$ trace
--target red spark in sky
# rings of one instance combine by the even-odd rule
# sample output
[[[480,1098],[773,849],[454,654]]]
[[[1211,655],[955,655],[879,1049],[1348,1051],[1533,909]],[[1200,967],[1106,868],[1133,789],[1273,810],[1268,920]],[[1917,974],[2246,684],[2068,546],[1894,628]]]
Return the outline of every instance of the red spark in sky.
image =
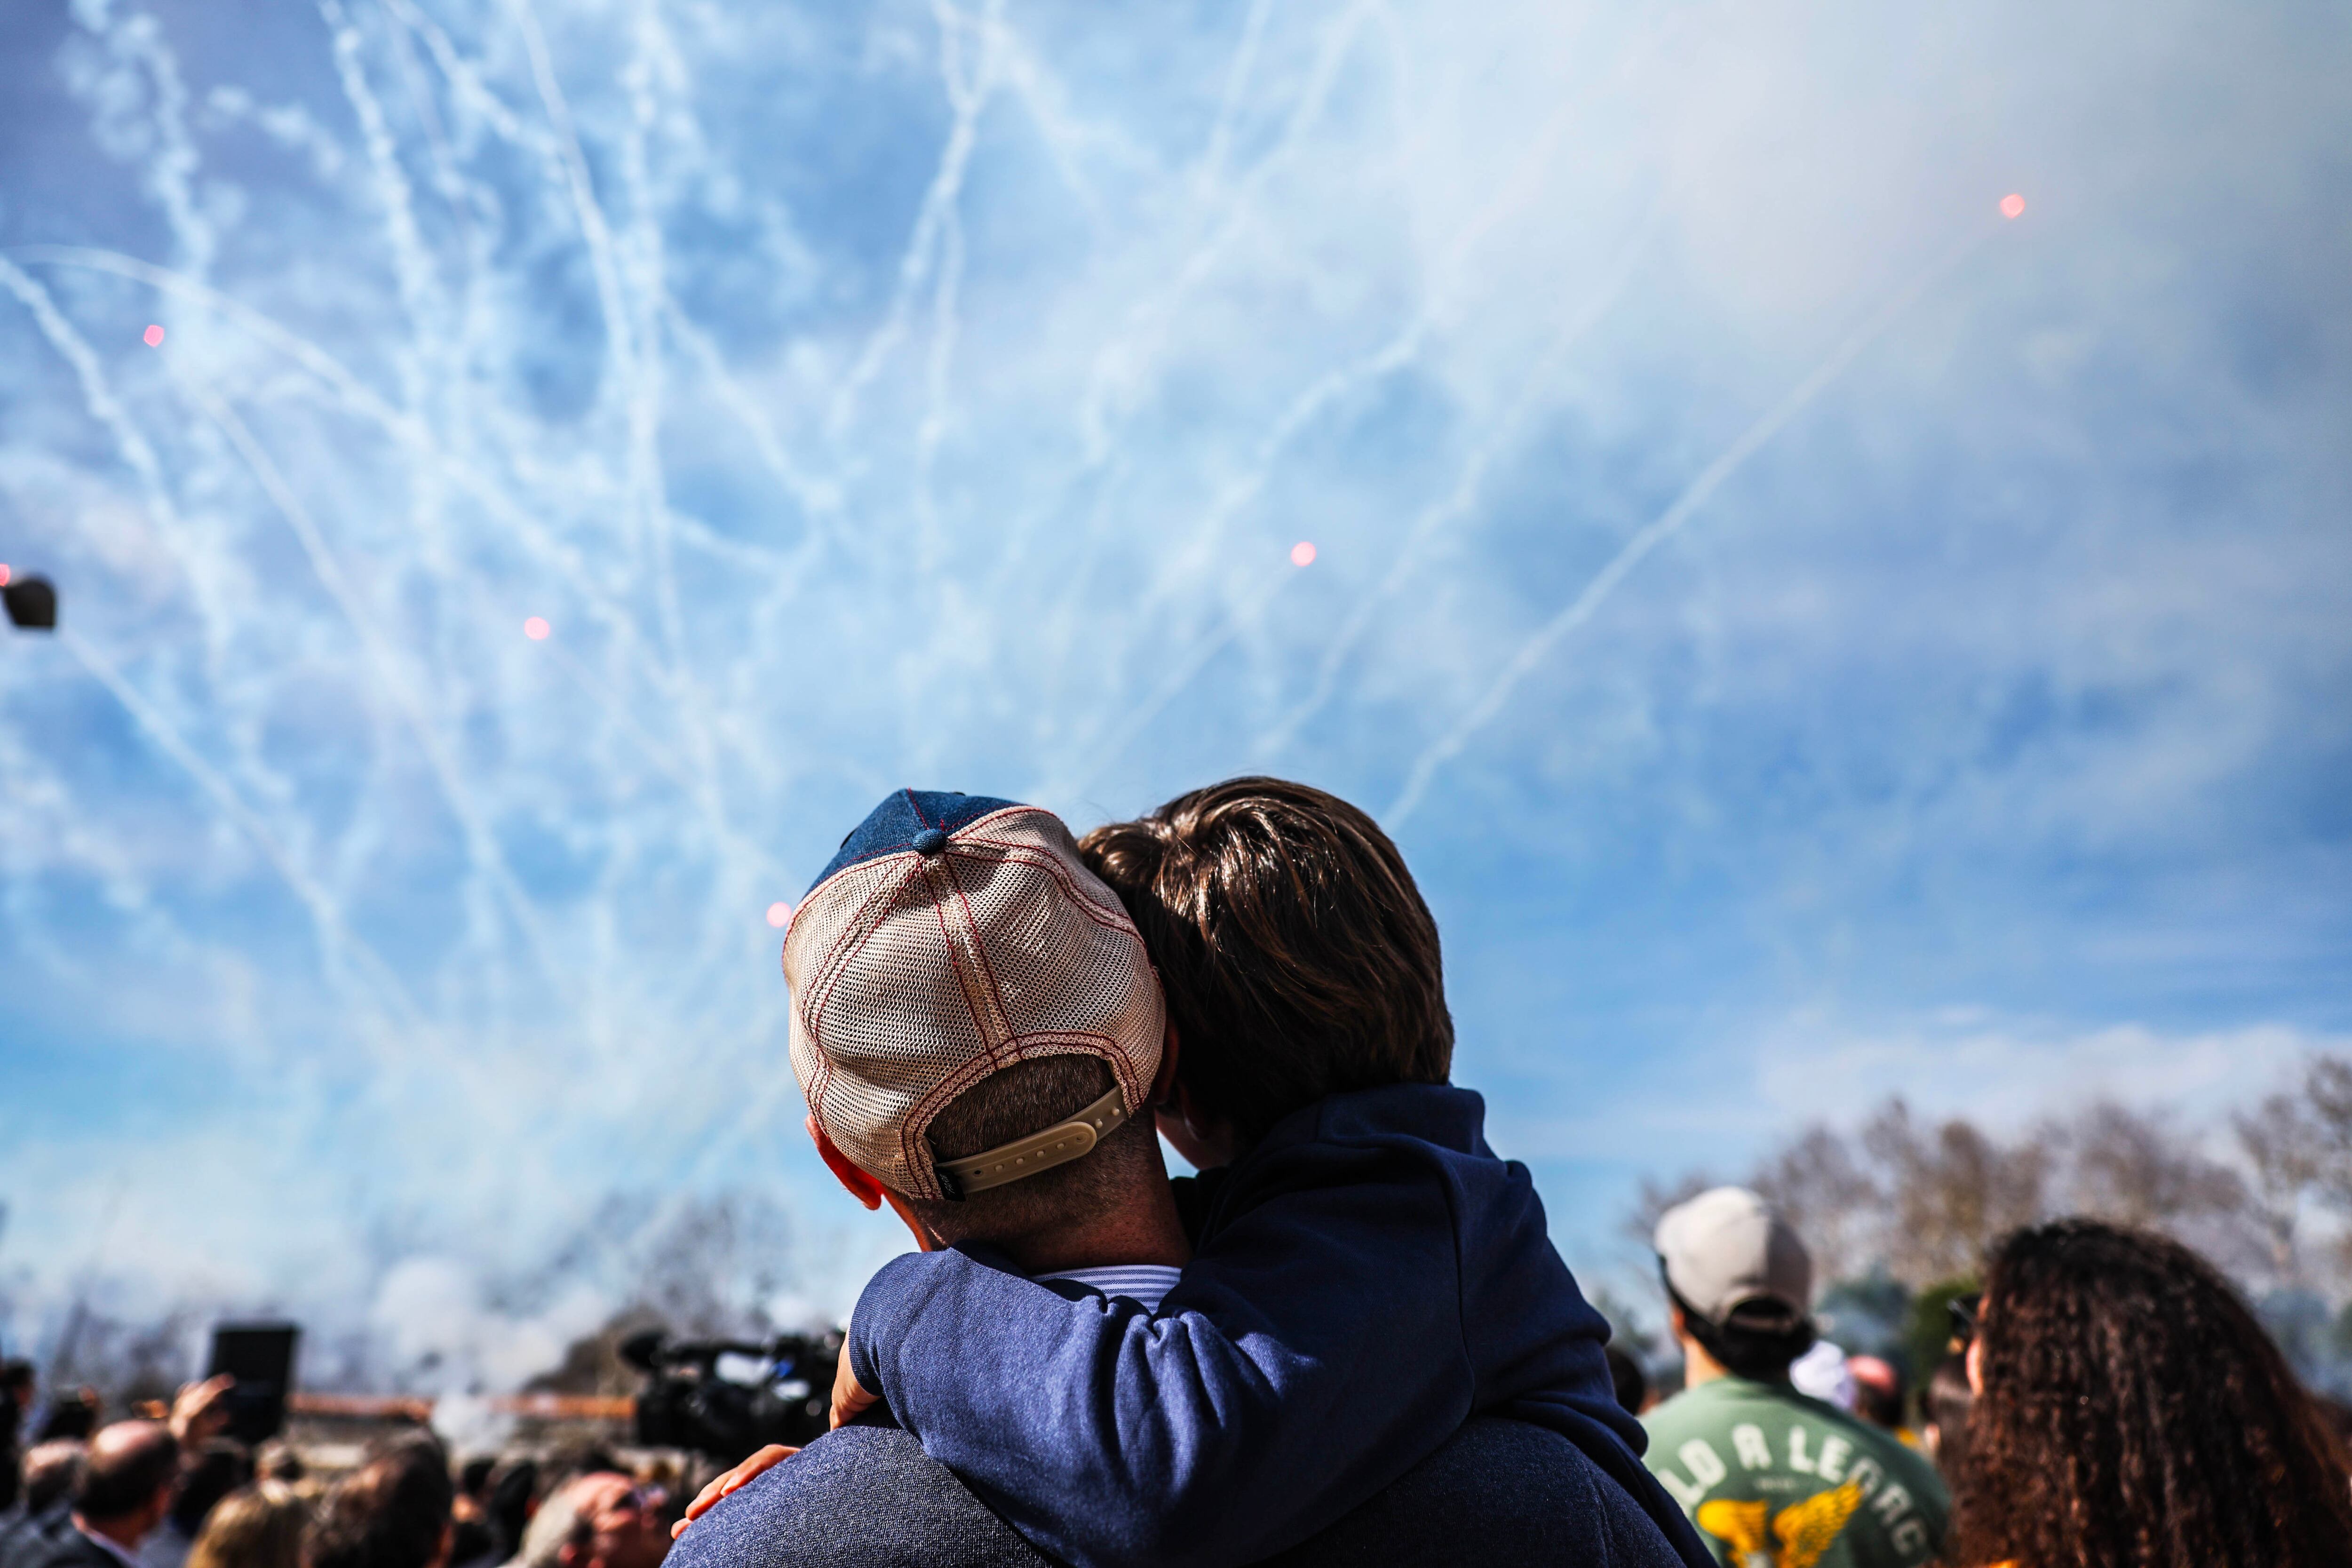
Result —
[[[787,925],[793,913],[792,907],[787,903],[780,900],[771,904],[766,910],[766,920],[772,928],[782,929]]]
[[[160,347],[165,338],[165,329],[159,324],[151,324],[144,330],[143,340],[149,347]]]
[[[1317,558],[1318,552],[1317,546],[1311,542],[1300,541],[1292,547],[1289,552],[1289,559],[1295,566],[1303,568],[1312,563]]]
[[[2012,193],[2002,199],[2000,205],[2000,210],[2005,218],[2013,220],[2021,216],[2025,209],[2025,201],[2021,195]]]
[[[542,617],[535,616],[525,620],[523,627],[526,636],[532,640],[544,640],[550,636],[551,628],[549,622]]]

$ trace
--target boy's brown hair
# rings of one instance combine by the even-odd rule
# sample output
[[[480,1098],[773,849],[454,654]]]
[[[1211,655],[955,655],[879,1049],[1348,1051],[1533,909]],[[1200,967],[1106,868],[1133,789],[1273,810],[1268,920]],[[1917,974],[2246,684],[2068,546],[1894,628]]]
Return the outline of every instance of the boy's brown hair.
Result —
[[[1246,1147],[1287,1114],[1329,1094],[1403,1082],[1446,1082],[1454,1041],[1435,924],[1395,846],[1368,815],[1333,795],[1304,784],[1251,775],[1182,795],[1139,819],[1097,827],[1078,842],[1083,858],[1125,903],[1159,972],[1181,1043],[1177,1074],[1207,1112],[1231,1119]]]

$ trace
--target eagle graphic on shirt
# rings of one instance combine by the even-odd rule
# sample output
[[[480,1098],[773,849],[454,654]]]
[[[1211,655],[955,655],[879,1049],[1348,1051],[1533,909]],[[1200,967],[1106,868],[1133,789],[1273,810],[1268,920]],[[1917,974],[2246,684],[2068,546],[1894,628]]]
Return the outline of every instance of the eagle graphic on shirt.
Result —
[[[1728,1543],[1737,1553],[1739,1568],[1812,1568],[1863,1502],[1860,1481],[1849,1479],[1844,1484],[1793,1504],[1772,1515],[1766,1501],[1710,1500],[1698,1508],[1696,1521],[1701,1529]],[[1769,1515],[1770,1538],[1766,1534]]]

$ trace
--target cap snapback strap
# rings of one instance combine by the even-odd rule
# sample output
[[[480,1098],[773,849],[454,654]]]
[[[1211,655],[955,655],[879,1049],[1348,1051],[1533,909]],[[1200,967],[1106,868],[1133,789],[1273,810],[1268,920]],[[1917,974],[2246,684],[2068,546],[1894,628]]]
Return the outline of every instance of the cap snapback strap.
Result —
[[[950,1161],[934,1162],[941,1186],[956,1198],[1004,1184],[1081,1157],[1129,1118],[1122,1088],[1116,1088],[1067,1120],[1036,1132],[975,1155]]]

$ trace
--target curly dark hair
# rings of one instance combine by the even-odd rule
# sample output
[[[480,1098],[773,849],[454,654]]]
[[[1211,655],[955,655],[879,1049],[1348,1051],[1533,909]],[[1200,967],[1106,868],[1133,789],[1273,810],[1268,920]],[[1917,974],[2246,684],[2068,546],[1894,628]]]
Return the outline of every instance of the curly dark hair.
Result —
[[[1999,1242],[1990,1256],[1979,1335],[1984,1391],[1969,1417],[1969,1462],[1961,1481],[1952,1562],[1971,1564],[2014,1563],[2024,1568],[2318,1568],[2352,1563],[2352,1472],[2346,1451],[2257,1320],[2225,1279],[2194,1251],[2161,1237],[2077,1217],[2022,1229]]]

